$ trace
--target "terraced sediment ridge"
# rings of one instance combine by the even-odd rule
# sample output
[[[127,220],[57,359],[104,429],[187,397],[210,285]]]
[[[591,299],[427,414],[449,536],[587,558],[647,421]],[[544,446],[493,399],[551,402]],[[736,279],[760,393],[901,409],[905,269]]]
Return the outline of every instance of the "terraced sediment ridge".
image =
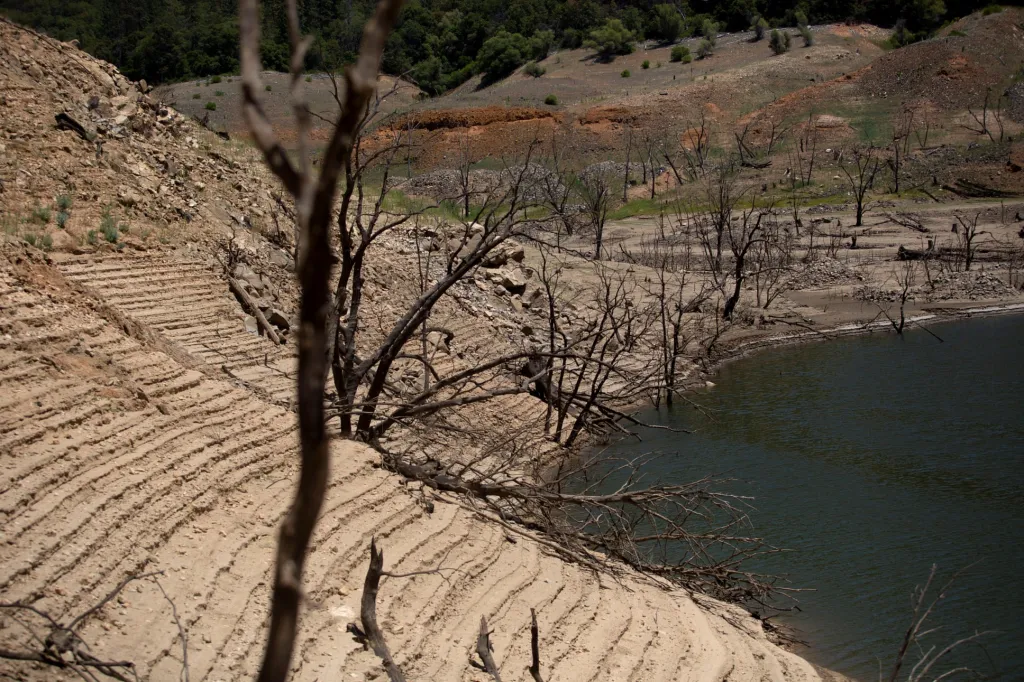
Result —
[[[84,611],[132,572],[164,570],[160,582],[175,604],[187,633],[191,680],[249,679],[257,668],[263,640],[276,529],[289,501],[296,472],[294,412],[260,396],[286,396],[288,383],[262,363],[289,362],[288,351],[217,320],[235,305],[213,271],[170,255],[67,260],[56,268],[39,262],[0,265],[0,519],[0,593],[66,617]],[[538,610],[544,671],[548,680],[813,680],[819,677],[810,664],[766,641],[757,622],[726,606],[699,607],[682,591],[668,592],[638,581],[612,582],[549,555],[541,544],[473,516],[453,499],[435,498],[432,514],[422,505],[423,493],[375,466],[377,455],[361,445],[336,441],[329,494],[307,569],[307,599],[295,661],[295,679],[370,679],[380,674],[378,660],[355,642],[344,626],[355,618],[372,536],[384,548],[387,570],[402,573],[445,567],[443,572],[384,581],[379,598],[380,621],[399,662],[413,680],[477,680],[482,675],[469,665],[480,615],[487,616],[504,680],[528,679],[530,608]],[[83,633],[97,654],[136,661],[142,680],[178,680],[182,647],[169,605],[151,581],[136,583],[85,622]],[[91,309],[81,287],[103,297],[112,310],[147,327],[200,363],[190,368]],[[17,678],[53,679],[56,672],[2,661],[0,672]],[[9,620],[0,629],[0,642],[16,634]]]

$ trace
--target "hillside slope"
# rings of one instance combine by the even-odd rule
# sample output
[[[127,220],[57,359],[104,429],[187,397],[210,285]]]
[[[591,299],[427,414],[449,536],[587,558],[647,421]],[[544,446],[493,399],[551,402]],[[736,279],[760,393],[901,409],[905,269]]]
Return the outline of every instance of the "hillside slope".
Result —
[[[290,351],[248,332],[217,261],[221,245],[233,232],[276,287],[276,304],[289,311],[295,288],[287,281],[288,254],[270,245],[277,190],[250,149],[224,141],[147,96],[111,67],[65,45],[0,22],[0,201],[5,229],[0,275],[0,593],[5,601],[21,600],[64,619],[84,611],[130,574],[154,570],[182,622],[192,680],[252,679],[263,643],[275,535],[296,475],[295,420],[288,398]],[[293,670],[295,679],[379,679],[379,663],[344,630],[355,617],[371,537],[382,543],[388,570],[410,573],[442,566],[452,571],[384,581],[377,611],[392,648],[412,680],[481,680],[469,663],[481,614],[487,616],[504,679],[527,680],[529,609],[537,609],[543,666],[547,680],[818,680],[814,667],[768,641],[759,622],[735,608],[633,579],[612,582],[551,556],[540,539],[516,535],[467,511],[456,498],[427,494],[378,468],[378,455],[364,446],[336,441],[329,495],[307,567],[307,600]],[[81,632],[97,656],[133,660],[142,679],[179,680],[182,644],[171,607],[153,581],[140,581],[82,622]],[[515,322],[466,315],[454,304],[442,311],[479,343],[490,343]],[[411,259],[395,251],[371,276],[397,289],[412,278]],[[14,679],[55,679],[56,670],[3,660],[0,675]],[[0,619],[0,643],[9,650],[24,641],[24,630],[6,613]],[[85,138],[53,123],[64,112],[87,128]],[[45,209],[71,201],[61,227]],[[509,412],[489,415],[497,425]]]

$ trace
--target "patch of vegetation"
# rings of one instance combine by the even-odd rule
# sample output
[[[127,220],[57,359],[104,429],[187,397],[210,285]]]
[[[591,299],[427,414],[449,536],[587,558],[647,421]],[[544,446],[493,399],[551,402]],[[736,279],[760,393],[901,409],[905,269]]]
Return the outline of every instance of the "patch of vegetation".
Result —
[[[620,19],[609,19],[603,27],[591,31],[589,40],[585,41],[583,47],[596,50],[600,58],[609,60],[618,55],[624,55],[632,53],[635,48],[635,36],[632,31],[626,28]]]
[[[225,92],[220,90],[218,90],[213,94],[217,97],[223,97],[225,94]]]
[[[814,42],[813,34],[808,26],[804,25],[799,27],[800,34],[803,39],[804,43],[804,47],[809,47],[813,46]]]
[[[51,218],[51,211],[50,207],[44,206],[37,206],[33,208],[31,216],[31,221],[38,224],[44,225],[49,223]]]
[[[962,31],[954,29],[949,32],[948,35],[950,37],[967,37],[966,33]]]
[[[670,62],[677,62],[688,63],[692,60],[692,56],[688,47],[679,45],[672,48],[670,55]]]
[[[698,59],[703,60],[713,55],[714,51],[714,46],[712,42],[706,39],[702,39],[698,45],[696,54]]]
[[[23,235],[23,241],[31,246],[36,246],[37,240],[37,234],[29,232]]]
[[[107,242],[112,244],[117,242],[120,234],[116,221],[112,214],[109,206],[103,209],[101,216],[100,230]]]
[[[653,11],[654,16],[649,24],[648,35],[665,43],[671,43],[677,41],[683,34],[685,27],[685,23],[679,10],[674,5],[662,3],[654,6]]]
[[[209,111],[216,111],[217,109],[217,105],[215,102],[209,101],[205,104],[205,109]]]
[[[524,68],[524,73],[535,78],[538,78],[546,73],[546,69],[538,64],[537,62],[529,62]]]
[[[72,205],[73,201],[70,195],[66,194],[62,194],[57,196],[55,202],[58,209],[63,212],[68,212]]]
[[[94,246],[98,244],[97,231],[93,229],[90,229],[87,234],[86,241],[89,245]]]
[[[628,78],[631,76],[631,72],[627,69],[624,69],[620,74],[620,76],[624,78]]]
[[[763,40],[769,27],[768,23],[762,16],[757,16],[752,24],[751,29],[754,33],[753,39],[755,42]]]
[[[717,37],[720,27],[718,23],[710,19],[706,19],[702,22],[700,32],[704,39],[713,47],[716,45]]]
[[[192,95],[192,99],[197,100],[201,98],[201,93],[195,93]]]
[[[990,4],[982,9],[982,16],[988,16],[994,14],[1000,13],[1004,10],[1003,6],[996,4]]]
[[[650,68],[650,61],[648,60],[644,60],[641,65],[642,69],[646,70]]]
[[[65,229],[67,222],[70,218],[70,214],[66,211],[62,211],[57,214],[56,219],[56,223],[59,229]]]
[[[214,75],[210,80],[209,82],[213,84],[218,84],[222,82],[222,76],[218,75]]]
[[[545,97],[544,104],[551,106],[557,106],[559,102],[558,98],[554,94],[550,94]]]
[[[791,44],[791,39],[789,33],[785,31],[780,31],[777,29],[773,29],[770,34],[769,43],[771,49],[775,55],[780,55],[789,51]]]
[[[312,82],[313,79],[311,75],[307,75],[305,78],[305,82],[309,83]]]
[[[39,240],[39,245],[44,251],[48,251],[52,250],[53,244],[53,239],[51,235],[47,234],[43,234]]]
[[[270,92],[272,91],[272,86],[268,84],[265,87],[265,91]]]

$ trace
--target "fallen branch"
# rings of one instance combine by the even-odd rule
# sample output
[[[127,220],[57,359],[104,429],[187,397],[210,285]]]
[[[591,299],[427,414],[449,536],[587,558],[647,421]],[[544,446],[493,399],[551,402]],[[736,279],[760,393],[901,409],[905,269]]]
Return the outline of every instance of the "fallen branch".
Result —
[[[383,574],[383,550],[378,550],[373,537],[370,548],[370,562],[365,580],[361,603],[360,617],[366,642],[381,659],[391,682],[405,682],[404,675],[393,659],[376,619],[376,600],[380,580]]]
[[[544,682],[540,672],[539,651],[539,632],[535,610],[531,607],[531,663],[529,670],[535,682]]]
[[[228,277],[229,285],[232,291],[241,301],[243,305],[249,313],[255,317],[259,326],[264,332],[269,340],[279,345],[284,343],[259,308],[244,289],[239,281],[231,277]]]
[[[486,618],[482,615],[480,623],[480,629],[477,640],[476,652],[482,661],[484,670],[492,676],[496,682],[501,682],[500,674],[492,655],[493,647],[490,642],[490,632],[487,625]]]

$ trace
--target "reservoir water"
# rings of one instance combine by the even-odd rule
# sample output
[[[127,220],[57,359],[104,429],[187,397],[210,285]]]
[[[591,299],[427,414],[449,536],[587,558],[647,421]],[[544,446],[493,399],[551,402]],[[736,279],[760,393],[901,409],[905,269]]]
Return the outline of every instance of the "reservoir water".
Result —
[[[726,489],[756,497],[752,521],[759,536],[792,552],[768,558],[755,568],[788,575],[791,586],[814,590],[798,595],[801,612],[780,617],[811,645],[800,653],[814,662],[863,681],[878,679],[880,660],[887,673],[911,617],[911,593],[937,563],[942,578],[971,564],[934,616],[933,625],[943,626],[926,641],[942,646],[977,630],[999,630],[983,640],[984,646],[961,650],[953,662],[971,664],[990,679],[1024,681],[1024,339],[1024,315],[954,321],[932,327],[944,343],[919,330],[905,335],[877,334],[775,349],[724,366],[714,387],[692,396],[711,416],[683,406],[643,415],[646,420],[693,430],[689,435],[652,430],[642,433],[643,442],[625,441],[610,446],[620,454],[656,451],[671,453],[656,460],[652,474],[660,481],[685,481],[715,472],[735,479]]]

